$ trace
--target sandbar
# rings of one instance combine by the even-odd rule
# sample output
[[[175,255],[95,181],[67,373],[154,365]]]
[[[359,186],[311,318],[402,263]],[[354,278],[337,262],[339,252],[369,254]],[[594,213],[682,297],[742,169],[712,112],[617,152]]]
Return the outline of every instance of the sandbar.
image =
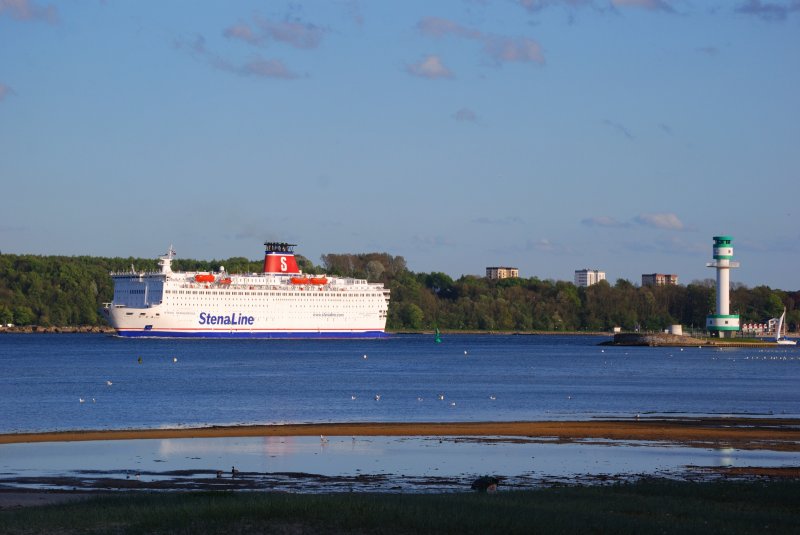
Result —
[[[741,449],[783,451],[800,451],[800,419],[751,417],[678,417],[672,418],[650,417],[648,418],[602,419],[583,421],[452,422],[395,423],[387,422],[363,423],[326,423],[218,426],[187,428],[59,431],[55,432],[0,434],[0,444],[40,442],[66,442],[79,441],[239,437],[304,436],[439,436],[543,438],[552,441],[568,442],[593,439],[623,441],[658,441],[693,447],[732,447]]]

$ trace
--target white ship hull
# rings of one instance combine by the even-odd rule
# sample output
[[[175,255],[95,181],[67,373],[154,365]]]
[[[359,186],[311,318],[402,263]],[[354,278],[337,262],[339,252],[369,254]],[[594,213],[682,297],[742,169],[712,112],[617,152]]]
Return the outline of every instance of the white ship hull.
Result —
[[[215,274],[188,272],[171,272],[170,255],[161,259],[162,271],[149,273],[124,273],[112,274],[115,286],[114,301],[103,306],[103,314],[121,337],[274,338],[373,338],[385,336],[385,330],[389,293],[382,285],[359,279],[301,275],[297,269],[284,273],[258,273],[231,275],[221,271]],[[278,266],[287,266],[282,259]]]

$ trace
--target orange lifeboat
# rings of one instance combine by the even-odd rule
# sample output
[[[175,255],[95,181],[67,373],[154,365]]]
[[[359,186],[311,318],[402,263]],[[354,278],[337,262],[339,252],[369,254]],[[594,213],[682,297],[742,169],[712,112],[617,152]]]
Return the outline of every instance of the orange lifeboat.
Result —
[[[227,278],[220,279],[219,282],[221,284],[227,285],[231,284],[231,278],[227,277]]]
[[[291,280],[292,284],[301,285],[305,284],[309,284],[310,280],[310,279],[303,277],[292,277]]]
[[[322,285],[327,284],[328,280],[324,277],[319,277],[321,278],[311,278],[310,280],[312,284],[318,285]]]
[[[195,281],[200,283],[207,282],[213,282],[215,279],[214,275],[210,274],[197,274],[195,277]]]

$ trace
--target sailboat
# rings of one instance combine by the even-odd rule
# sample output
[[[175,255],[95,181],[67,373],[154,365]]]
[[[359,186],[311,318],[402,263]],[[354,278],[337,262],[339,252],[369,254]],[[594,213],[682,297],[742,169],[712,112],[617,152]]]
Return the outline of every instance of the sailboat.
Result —
[[[435,327],[435,343],[441,343],[440,331],[439,331],[438,327]]]
[[[797,341],[786,339],[784,335],[782,338],[782,331],[784,327],[786,312],[786,307],[784,310],[778,322],[776,329],[776,343],[779,345],[796,345]]]

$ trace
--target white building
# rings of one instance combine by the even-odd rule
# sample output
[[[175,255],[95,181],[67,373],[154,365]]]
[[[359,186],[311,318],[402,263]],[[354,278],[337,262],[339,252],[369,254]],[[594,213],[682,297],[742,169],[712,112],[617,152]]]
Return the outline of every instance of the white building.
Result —
[[[486,277],[490,279],[519,278],[519,270],[514,267],[486,267]]]
[[[588,287],[602,280],[606,280],[606,274],[605,272],[593,269],[584,269],[580,270],[575,270],[574,284],[579,287]]]

